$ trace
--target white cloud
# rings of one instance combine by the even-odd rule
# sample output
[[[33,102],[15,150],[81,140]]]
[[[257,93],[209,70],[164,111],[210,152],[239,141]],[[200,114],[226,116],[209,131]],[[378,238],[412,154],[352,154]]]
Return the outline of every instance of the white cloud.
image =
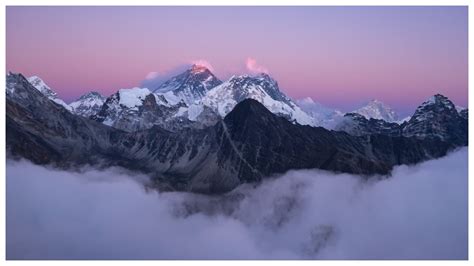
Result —
[[[156,78],[161,75],[157,72],[150,72],[146,75],[145,79],[147,80],[151,80]]]
[[[147,177],[116,169],[103,171],[89,170],[78,173],[52,170],[26,162],[7,162],[7,232],[7,259],[252,259],[307,258],[314,259],[467,259],[468,224],[467,209],[467,147],[440,159],[429,161],[419,165],[397,167],[390,178],[375,182],[362,182],[360,177],[315,170],[292,171],[272,179],[268,179],[258,186],[246,184],[223,196],[208,196],[177,192],[160,193],[145,190],[143,184]]]
[[[249,57],[248,57],[246,61],[246,67],[248,71],[255,74],[262,73],[266,73],[268,74],[269,72],[267,68],[257,63],[256,59]]]
[[[164,82],[177,75],[183,72],[190,67],[188,64],[183,64],[175,67],[164,70],[158,71],[150,71],[141,82],[139,85],[141,87],[147,88],[151,90],[152,91],[154,90],[160,85]]]

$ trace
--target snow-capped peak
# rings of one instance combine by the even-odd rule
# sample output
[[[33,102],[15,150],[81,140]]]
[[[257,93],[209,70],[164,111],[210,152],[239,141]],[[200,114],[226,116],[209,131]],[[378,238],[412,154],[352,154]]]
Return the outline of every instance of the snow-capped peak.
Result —
[[[98,92],[94,91],[90,91],[92,92],[89,92],[79,97],[81,98],[78,99],[96,99],[94,98],[104,99],[105,97]]]
[[[374,99],[370,101],[366,104],[366,105],[354,111],[353,112],[353,113],[357,113],[363,116],[368,119],[372,118],[375,119],[379,119],[384,120],[388,122],[394,122],[399,120],[398,115],[395,111],[385,104],[378,100]]]
[[[315,102],[311,97],[307,97],[302,99],[297,100],[296,102],[301,108],[304,111],[308,114],[311,115],[314,120],[314,126],[320,126],[324,127],[328,129],[334,129],[337,124],[343,119],[344,113],[336,109],[330,108],[323,105],[318,102]]]
[[[207,91],[222,83],[207,67],[195,64],[182,73],[166,81],[153,91],[155,93],[164,94],[170,92],[188,105],[190,105],[201,99],[205,95]]]
[[[76,101],[75,101],[69,104],[70,107],[72,107],[73,113],[86,117],[89,117],[98,113],[100,110],[105,101],[105,97],[100,94],[100,93],[93,91],[80,96]]]
[[[44,95],[49,98],[49,99],[62,106],[69,111],[72,111],[72,108],[61,99],[57,97],[57,93],[50,88],[40,77],[36,76],[32,76],[28,78],[27,77],[28,82],[39,91]]]

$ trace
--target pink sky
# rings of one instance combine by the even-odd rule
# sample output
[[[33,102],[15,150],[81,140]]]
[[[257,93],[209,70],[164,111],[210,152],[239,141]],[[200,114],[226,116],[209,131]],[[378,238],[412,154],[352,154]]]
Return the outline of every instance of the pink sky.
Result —
[[[218,77],[224,80],[234,74],[267,72],[279,82],[281,89],[293,98],[312,97],[315,101],[344,110],[350,110],[373,98],[386,102],[400,112],[410,114],[423,100],[436,93],[442,93],[459,105],[467,106],[468,75],[467,7],[210,7],[7,7],[7,70],[40,76],[68,102],[91,89],[108,95],[121,88],[137,86],[150,74],[166,75],[187,64],[198,61],[209,63]]]

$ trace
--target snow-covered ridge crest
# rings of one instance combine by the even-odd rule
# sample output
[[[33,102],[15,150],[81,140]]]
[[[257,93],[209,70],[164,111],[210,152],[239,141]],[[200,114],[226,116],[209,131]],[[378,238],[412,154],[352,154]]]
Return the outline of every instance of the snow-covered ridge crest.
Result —
[[[52,90],[40,77],[36,76],[30,76],[32,77],[28,77],[27,79],[34,87],[45,95],[49,97],[57,97],[57,93]]]
[[[58,104],[62,106],[67,110],[71,112],[72,108],[61,99],[57,97],[57,93],[50,88],[40,77],[36,76],[32,76],[27,78],[28,82],[39,91],[42,93],[51,100]]]

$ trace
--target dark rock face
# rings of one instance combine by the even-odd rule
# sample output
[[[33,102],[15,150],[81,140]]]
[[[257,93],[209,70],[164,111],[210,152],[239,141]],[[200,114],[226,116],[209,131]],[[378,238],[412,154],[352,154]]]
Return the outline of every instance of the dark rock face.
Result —
[[[241,152],[248,163],[260,172],[264,176],[274,173],[284,172],[289,169],[316,168],[340,172],[345,172],[365,175],[382,174],[387,174],[395,164],[412,164],[428,158],[443,156],[452,145],[436,139],[428,139],[424,140],[413,138],[395,137],[379,134],[355,137],[343,132],[329,131],[323,128],[317,128],[292,124],[285,119],[272,114],[259,103],[253,100],[245,100],[234,109],[224,120],[232,140]],[[252,174],[248,166],[246,172],[240,175],[241,180],[251,176],[258,178],[258,174]]]
[[[438,94],[418,107],[414,114],[408,122],[403,128],[403,135],[408,137],[415,136],[420,138],[433,137],[437,137],[443,140],[451,143],[455,143],[459,145],[467,145],[467,109],[465,117],[457,112],[454,104],[445,96]]]
[[[80,116],[72,114],[37,91],[20,75],[10,75],[7,79],[7,153],[10,158],[26,158],[38,164],[48,164],[67,169],[87,164],[105,167],[116,165],[146,173],[156,180],[157,188],[168,190],[181,190],[205,193],[219,193],[231,190],[242,183],[259,181],[263,178],[292,169],[315,168],[363,175],[368,177],[380,174],[389,174],[394,165],[415,163],[425,160],[442,156],[459,145],[439,138],[422,138],[374,134],[363,136],[353,136],[344,132],[329,131],[325,129],[298,125],[273,114],[257,101],[249,99],[242,101],[222,120],[215,125],[204,129],[186,128],[174,132],[155,126],[143,131],[126,132]],[[151,99],[148,108],[154,108]]]

